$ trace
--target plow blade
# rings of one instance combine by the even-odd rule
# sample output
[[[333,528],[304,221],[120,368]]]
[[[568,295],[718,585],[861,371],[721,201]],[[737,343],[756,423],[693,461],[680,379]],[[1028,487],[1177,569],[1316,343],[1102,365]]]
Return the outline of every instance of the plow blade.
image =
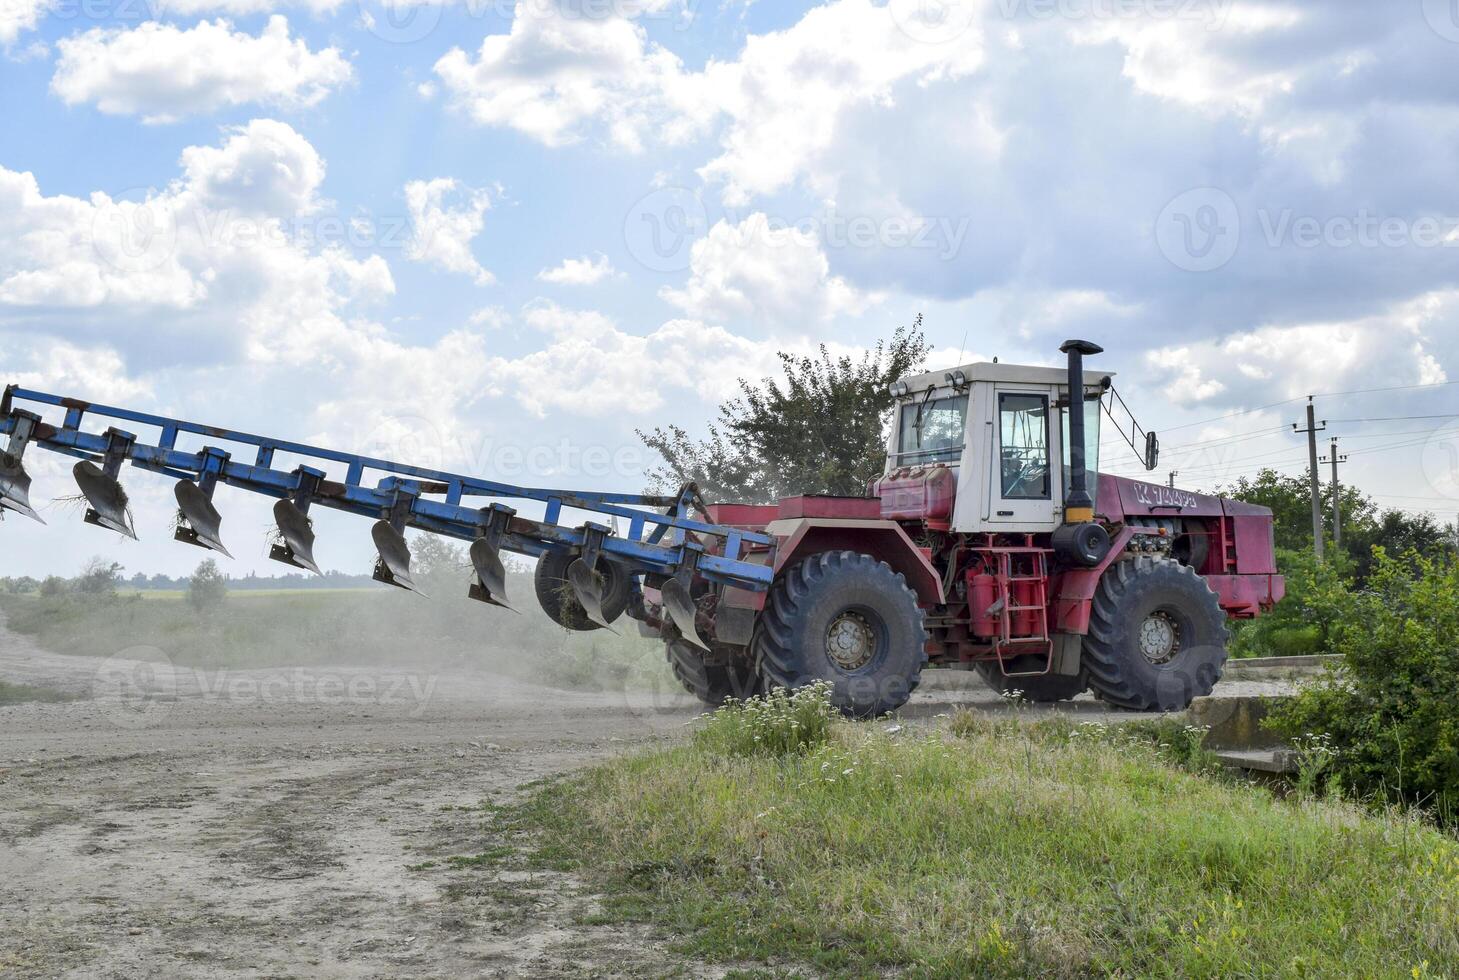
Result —
[[[85,515],[85,522],[137,539],[128,511],[128,498],[119,481],[113,477],[107,476],[100,467],[89,461],[81,461],[73,469],[73,475],[79,488],[90,506]]]
[[[411,554],[404,534],[394,528],[389,521],[381,520],[372,527],[372,536],[379,555],[374,574],[374,580],[423,595],[411,577],[410,572]]]
[[[9,510],[31,518],[44,524],[45,522],[32,507],[29,500],[31,480],[20,461],[6,453],[0,453],[0,509]]]
[[[710,649],[698,632],[696,623],[697,615],[697,606],[685,585],[677,579],[668,579],[662,584],[661,591],[663,607],[682,636],[684,640],[706,651]]]
[[[179,481],[175,487],[175,495],[180,512],[187,526],[178,526],[174,536],[175,540],[218,552],[229,558],[233,557],[221,542],[220,535],[221,516],[210,499],[198,485],[190,481]]]
[[[602,585],[597,574],[580,559],[572,562],[568,569],[568,580],[579,603],[590,621],[612,632],[618,632],[605,617],[602,605],[603,594]]]
[[[506,571],[497,549],[484,539],[477,539],[470,548],[470,556],[477,579],[469,591],[470,598],[507,609],[513,609],[506,600]]]
[[[288,500],[278,500],[273,510],[277,527],[283,544],[274,544],[270,551],[270,559],[318,574],[322,574],[312,554],[315,536],[308,518],[298,507]]]

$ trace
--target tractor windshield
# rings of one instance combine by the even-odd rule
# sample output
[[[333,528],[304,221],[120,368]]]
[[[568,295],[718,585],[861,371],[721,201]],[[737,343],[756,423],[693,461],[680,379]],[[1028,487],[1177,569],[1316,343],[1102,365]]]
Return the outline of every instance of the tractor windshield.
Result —
[[[958,460],[962,454],[968,399],[966,395],[929,399],[924,402],[921,398],[902,404],[900,411],[898,457],[904,463]]]

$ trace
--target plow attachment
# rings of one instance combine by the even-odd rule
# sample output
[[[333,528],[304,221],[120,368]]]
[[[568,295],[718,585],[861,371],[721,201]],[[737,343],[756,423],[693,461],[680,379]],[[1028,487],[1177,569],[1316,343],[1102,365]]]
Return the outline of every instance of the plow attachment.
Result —
[[[30,502],[32,482],[21,461],[29,445],[78,458],[72,473],[87,504],[86,522],[136,538],[127,496],[118,475],[125,464],[173,479],[179,519],[175,538],[229,556],[221,537],[221,516],[214,499],[218,484],[273,498],[277,538],[268,556],[291,566],[319,574],[310,509],[317,505],[371,519],[377,581],[418,593],[405,532],[411,528],[469,542],[472,599],[508,609],[505,551],[549,562],[571,597],[538,587],[539,601],[560,605],[558,622],[606,628],[627,610],[633,618],[679,632],[691,643],[707,646],[697,628],[698,605],[726,586],[763,593],[773,580],[772,564],[747,552],[774,548],[774,539],[762,532],[708,523],[693,485],[674,496],[529,488],[128,410],[10,386],[0,396],[0,434],[10,438],[0,457],[0,508],[40,520]],[[177,445],[182,438],[247,447],[253,459],[240,461],[213,444],[186,450]],[[94,415],[156,434],[144,439],[114,426],[99,432],[82,427]],[[662,583],[662,620],[642,600],[644,582]],[[15,403],[33,403],[65,414],[58,426]],[[290,471],[273,468],[276,452],[311,461]],[[564,509],[600,515],[606,523],[567,523]],[[541,506],[540,520],[519,516],[517,510],[495,500]],[[373,487],[364,481],[367,470],[383,475]],[[336,479],[326,479],[326,466],[334,466]]]
[[[175,485],[175,495],[185,526],[179,526],[174,535],[175,540],[218,552],[229,558],[233,557],[221,542],[220,535],[221,516],[207,493],[197,484],[190,481],[181,481]]]
[[[274,544],[270,551],[270,559],[318,574],[322,574],[313,556],[315,537],[309,517],[290,500],[280,500],[275,504],[273,512],[281,543]]]
[[[87,523],[120,533],[135,540],[137,536],[133,528],[128,508],[128,497],[118,480],[90,461],[82,461],[73,468],[73,475],[78,486],[89,505],[84,518]]]
[[[24,469],[20,459],[7,453],[0,453],[0,509],[9,510],[31,518],[44,524],[45,522],[31,506],[29,498],[31,479]]]
[[[490,545],[486,539],[479,539],[470,547],[470,556],[477,580],[471,587],[468,594],[473,599],[508,609],[512,608],[506,600],[506,569],[498,551]]]
[[[423,595],[413,580],[410,573],[411,554],[405,536],[387,520],[381,520],[372,527],[372,536],[378,553],[378,557],[373,577],[377,581]]]

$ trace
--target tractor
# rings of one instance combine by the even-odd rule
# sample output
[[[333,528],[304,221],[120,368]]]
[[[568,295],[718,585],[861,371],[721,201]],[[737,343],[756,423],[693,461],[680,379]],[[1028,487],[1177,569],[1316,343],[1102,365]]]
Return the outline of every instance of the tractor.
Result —
[[[136,537],[121,472],[126,465],[175,480],[175,540],[226,555],[217,495],[225,487],[274,498],[273,560],[318,573],[311,507],[325,507],[371,518],[377,581],[414,592],[408,528],[470,542],[470,598],[510,609],[504,551],[536,558],[535,597],[550,618],[568,631],[611,629],[625,617],[664,647],[675,676],[706,704],[825,681],[836,706],[850,717],[878,717],[905,704],[928,667],[976,670],[993,688],[1039,702],[1065,701],[1087,690],[1114,706],[1137,711],[1180,709],[1211,690],[1225,666],[1229,619],[1252,618],[1272,608],[1285,592],[1275,566],[1271,511],[1237,501],[1099,473],[1100,417],[1121,402],[1109,376],[1086,377],[1083,358],[1102,352],[1094,343],[1069,341],[1066,369],[978,363],[898,381],[884,474],[860,497],[796,496],[768,505],[705,501],[692,484],[671,496],[524,487],[9,386],[0,400],[0,509],[44,521],[32,505],[24,456],[32,446],[73,457],[87,524]],[[1118,431],[1151,470],[1158,459],[1158,439],[1132,424]]]

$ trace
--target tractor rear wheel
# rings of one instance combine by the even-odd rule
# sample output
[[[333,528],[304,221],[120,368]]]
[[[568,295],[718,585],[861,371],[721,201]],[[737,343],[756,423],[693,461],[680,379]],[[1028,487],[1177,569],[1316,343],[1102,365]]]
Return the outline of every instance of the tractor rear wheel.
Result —
[[[1194,698],[1209,695],[1225,669],[1229,631],[1217,596],[1194,570],[1171,559],[1144,556],[1115,563],[1102,578],[1093,601],[1089,633],[1084,642],[1082,661],[1090,686],[1103,701],[1122,708],[1141,711],[1186,709]]]
[[[752,647],[758,672],[769,686],[796,690],[821,681],[830,684],[833,704],[847,716],[872,718],[902,707],[920,682],[921,672],[927,660],[924,614],[903,576],[869,555],[845,550],[814,554],[783,572],[773,585],[757,624]]]
[[[1001,695],[1017,690],[1024,699],[1037,703],[1051,703],[1069,700],[1084,692],[1088,687],[1087,679],[1082,672],[1073,676],[1054,674],[1014,677],[1006,677],[996,662],[978,662],[974,667],[981,677],[993,690]]]
[[[600,625],[590,620],[578,599],[568,578],[567,570],[578,556],[567,552],[549,552],[540,557],[534,576],[535,592],[541,608],[554,622],[568,630],[582,632],[600,629]],[[602,609],[606,620],[614,622],[626,609],[630,598],[630,576],[621,565],[601,558],[595,571],[602,586]]]
[[[688,692],[709,706],[718,708],[731,698],[743,700],[763,693],[763,684],[752,663],[742,656],[729,655],[713,658],[700,649],[680,639],[673,639],[666,643],[666,658],[675,676]],[[723,659],[725,663],[709,663],[708,659]]]

